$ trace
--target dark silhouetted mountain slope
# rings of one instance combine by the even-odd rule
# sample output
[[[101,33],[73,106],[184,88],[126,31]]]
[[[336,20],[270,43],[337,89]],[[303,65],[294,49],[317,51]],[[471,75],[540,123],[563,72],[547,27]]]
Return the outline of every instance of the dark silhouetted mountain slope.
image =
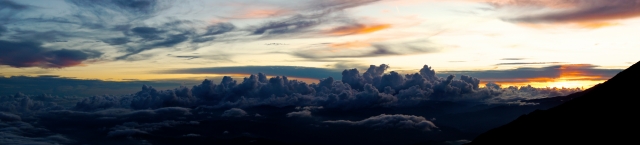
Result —
[[[636,98],[640,97],[640,83],[640,61],[627,69],[619,73],[609,80],[584,91],[581,96],[558,106],[545,110],[537,110],[529,114],[521,116],[512,122],[484,133],[475,138],[469,145],[523,144],[586,144],[591,143],[614,144],[631,144],[636,141],[638,125],[638,107]]]

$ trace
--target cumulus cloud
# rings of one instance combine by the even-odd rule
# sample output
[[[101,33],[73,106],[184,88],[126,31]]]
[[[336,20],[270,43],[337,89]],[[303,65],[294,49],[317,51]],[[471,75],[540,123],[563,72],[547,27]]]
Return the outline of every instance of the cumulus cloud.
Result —
[[[515,101],[564,95],[581,90],[577,89],[562,89],[523,87],[502,87],[491,84],[481,89],[480,79],[463,74],[457,80],[456,75],[450,75],[446,78],[439,77],[432,68],[426,65],[419,72],[412,74],[402,74],[392,71],[387,74],[388,65],[383,64],[379,66],[371,65],[363,74],[357,69],[349,69],[342,71],[342,77],[339,81],[331,77],[322,79],[317,83],[310,84],[296,80],[292,80],[285,76],[278,76],[267,78],[266,74],[251,75],[239,81],[229,77],[225,77],[217,84],[210,80],[204,80],[201,84],[191,87],[182,87],[171,90],[158,90],[149,86],[143,86],[142,90],[129,96],[113,97],[104,96],[87,98],[77,103],[75,108],[83,108],[87,110],[97,110],[108,108],[156,109],[166,107],[187,107],[208,106],[216,108],[243,108],[263,105],[280,107],[291,106],[321,106],[325,108],[357,109],[383,107],[409,107],[418,105],[422,102],[431,100],[448,101],[459,101],[463,100],[480,103],[511,103]],[[237,70],[230,69],[229,73],[238,73]],[[312,111],[315,109],[298,109]],[[219,71],[228,71],[224,68]],[[303,111],[297,113],[307,113]]]
[[[411,115],[404,115],[400,114],[392,115],[382,114],[380,115],[371,117],[363,120],[357,121],[342,120],[330,121],[324,121],[324,123],[333,124],[339,124],[357,126],[361,126],[384,130],[389,129],[412,129],[424,131],[432,131],[438,129],[438,127],[434,125],[431,121],[427,120],[423,117]]]
[[[234,108],[224,111],[222,115],[220,116],[227,117],[242,117],[247,115],[247,111],[246,113],[244,110],[237,108]]]
[[[100,57],[102,53],[94,51],[73,50],[67,49],[62,49],[54,50],[47,48],[43,47],[41,43],[35,42],[16,42],[0,40],[0,51],[4,52],[0,56],[0,65],[7,65],[13,67],[29,67],[52,68],[59,68],[70,67],[80,65],[85,61],[95,58]]]
[[[245,134],[250,137],[261,136],[272,139],[283,134],[287,136],[292,133],[273,134],[265,130],[280,129],[296,131],[314,129],[320,133],[319,137],[311,137],[311,142],[319,141],[329,143],[340,141],[321,141],[321,137],[344,131],[345,127],[352,129],[343,134],[367,133],[376,130],[384,130],[381,136],[398,137],[404,139],[422,138],[429,134],[440,134],[435,130],[443,130],[460,127],[479,116],[486,116],[486,110],[500,110],[505,108],[516,113],[497,113],[507,117],[502,120],[514,118],[530,109],[544,109],[548,101],[556,99],[530,100],[570,94],[581,90],[569,89],[541,89],[528,86],[520,87],[504,87],[494,83],[489,83],[480,88],[480,79],[465,75],[450,75],[441,78],[428,64],[414,74],[403,74],[393,71],[387,72],[392,67],[386,64],[371,65],[362,72],[356,68],[343,70],[341,79],[328,77],[311,84],[281,76],[269,77],[262,73],[237,80],[227,76],[215,83],[209,79],[191,87],[182,86],[174,89],[162,90],[143,84],[138,92],[122,95],[106,95],[77,98],[70,98],[47,95],[27,95],[20,93],[0,97],[0,132],[2,137],[18,138],[26,142],[33,141],[65,144],[71,141],[82,143],[98,142],[107,140],[125,144],[138,144],[147,143],[140,138],[156,143],[158,136],[165,140],[178,142],[187,139],[197,139],[192,144],[202,137],[215,136],[209,132],[215,132],[219,135],[226,130],[237,133],[224,136]],[[35,130],[21,129],[21,126],[32,129],[42,127],[61,133],[50,133],[34,135],[21,133]],[[463,116],[462,122],[436,122],[443,125],[435,126],[434,119],[428,120],[424,117],[450,120],[452,116]],[[394,132],[399,131],[417,133],[411,135],[405,134],[395,135],[386,131]],[[55,79],[58,76],[43,76],[38,79],[48,80]],[[465,133],[454,133],[453,137],[459,139]],[[572,66],[562,68],[568,70],[580,68]],[[69,105],[64,107],[58,106],[57,102]],[[225,137],[212,140],[224,142]],[[482,132],[487,130],[472,129],[472,131]],[[342,139],[355,139],[345,135]],[[419,140],[406,140],[408,144]],[[389,115],[380,113],[393,113],[397,115]],[[295,118],[315,118],[313,119],[292,119]],[[320,118],[327,121],[318,122]],[[359,140],[367,137],[355,138]]]

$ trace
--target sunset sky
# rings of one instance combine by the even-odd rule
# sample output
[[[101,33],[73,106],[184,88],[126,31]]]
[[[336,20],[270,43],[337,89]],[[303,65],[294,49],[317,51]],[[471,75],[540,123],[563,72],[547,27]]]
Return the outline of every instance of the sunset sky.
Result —
[[[640,34],[640,0],[294,0],[191,0],[127,1],[41,0],[9,1],[0,0],[0,77],[53,75],[63,77],[117,81],[138,80],[190,80],[215,79],[224,76],[243,77],[261,72],[271,76],[287,76],[311,82],[327,77],[340,78],[342,70],[353,68],[365,70],[371,65],[389,64],[390,70],[405,73],[415,73],[425,65],[429,65],[441,75],[464,74],[479,78],[483,83],[494,82],[505,85],[531,85],[537,87],[588,87],[606,80],[639,60],[640,42],[634,35]]]

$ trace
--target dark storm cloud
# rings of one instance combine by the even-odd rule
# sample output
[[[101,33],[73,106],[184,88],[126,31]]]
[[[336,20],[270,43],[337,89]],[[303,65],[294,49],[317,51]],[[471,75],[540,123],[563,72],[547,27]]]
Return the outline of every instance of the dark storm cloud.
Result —
[[[340,124],[358,126],[362,126],[369,127],[382,130],[391,129],[412,129],[424,131],[430,131],[438,129],[438,127],[434,125],[434,123],[420,116],[398,114],[394,115],[381,114],[381,115],[371,117],[363,120],[357,121],[342,120],[330,121],[324,121],[324,123],[333,124]]]
[[[497,70],[475,71],[448,71],[442,73],[461,74],[468,75],[476,77],[485,80],[497,79],[506,80],[517,80],[539,78],[557,78],[564,74],[565,75],[589,76],[598,77],[595,79],[605,80],[612,77],[618,73],[622,71],[622,69],[601,69],[594,65],[582,65],[568,64],[566,65],[554,65],[540,68],[536,68],[524,67],[515,69],[505,70]]]
[[[48,48],[42,47],[42,43],[32,42],[15,42],[0,40],[0,50],[3,52],[0,56],[0,65],[6,65],[19,68],[24,67],[58,68],[70,67],[82,64],[86,60],[95,58],[100,57],[102,53],[94,51],[90,51],[74,50],[64,49],[52,50]]]
[[[309,67],[287,66],[239,66],[235,67],[223,67],[201,68],[184,69],[176,70],[171,70],[160,73],[173,73],[196,74],[252,74],[263,73],[271,75],[284,76],[296,77],[305,78],[314,78],[318,79],[325,78],[331,76],[335,77],[340,76],[340,70],[333,69],[319,68]]]

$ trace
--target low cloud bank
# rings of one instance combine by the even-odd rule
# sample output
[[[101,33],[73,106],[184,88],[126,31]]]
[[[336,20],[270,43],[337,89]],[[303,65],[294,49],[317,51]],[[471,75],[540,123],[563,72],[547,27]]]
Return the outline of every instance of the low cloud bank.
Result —
[[[487,130],[470,128],[469,132],[461,132],[454,128],[469,129],[466,125],[485,125],[489,122],[509,121],[524,113],[543,108],[549,105],[538,105],[534,99],[566,95],[581,90],[577,89],[561,89],[535,88],[528,86],[503,88],[496,84],[489,83],[484,87],[480,87],[480,80],[471,76],[461,75],[458,80],[453,74],[445,78],[437,76],[435,71],[426,65],[419,72],[402,75],[396,72],[385,72],[391,67],[383,64],[378,66],[372,65],[363,73],[356,69],[349,69],[342,71],[342,80],[329,77],[312,84],[290,79],[285,76],[268,77],[264,74],[251,75],[239,81],[226,76],[217,84],[210,80],[204,80],[201,84],[190,87],[181,86],[177,88],[166,90],[160,90],[144,84],[137,93],[125,95],[102,95],[82,98],[78,97],[54,96],[46,94],[34,95],[17,94],[0,96],[0,144],[65,144],[107,142],[117,144],[192,144],[215,143],[224,144],[228,141],[240,138],[251,140],[258,137],[294,142],[320,142],[328,144],[352,144],[363,141],[369,144],[391,144],[390,140],[383,137],[393,137],[394,143],[414,143],[436,138],[446,140],[470,139],[467,133],[482,132]],[[324,140],[328,136],[335,136],[336,131],[341,137],[335,140]],[[274,134],[273,130],[285,130]],[[352,134],[368,134],[356,137]],[[504,113],[505,109],[513,113]],[[455,114],[463,112],[470,114]]]

